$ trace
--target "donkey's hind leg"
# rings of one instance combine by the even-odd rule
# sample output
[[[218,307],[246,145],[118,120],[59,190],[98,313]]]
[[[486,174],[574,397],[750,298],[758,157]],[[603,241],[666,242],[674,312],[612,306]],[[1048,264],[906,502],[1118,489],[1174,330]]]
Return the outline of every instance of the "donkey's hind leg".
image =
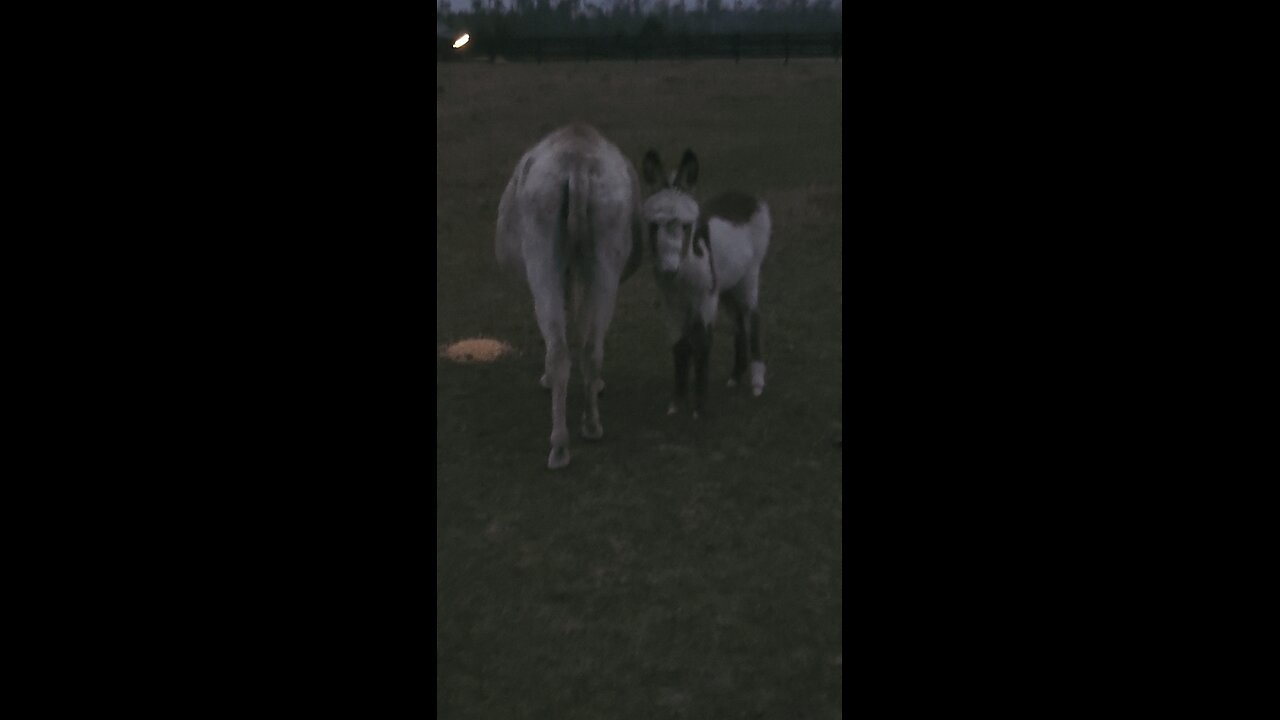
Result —
[[[745,336],[746,350],[750,360],[749,366],[753,396],[759,397],[763,392],[765,385],[765,364],[762,357],[761,344],[760,315],[758,309],[758,295],[759,269],[757,268],[745,276],[741,284],[734,290],[735,300],[742,307],[738,331]],[[735,359],[735,371],[738,365]]]
[[[748,312],[749,320],[749,349],[751,360],[750,366],[752,390],[753,396],[759,397],[763,392],[765,385],[765,364],[762,358],[761,345],[761,319],[758,309],[754,308]]]
[[[581,432],[583,438],[593,440],[600,439],[604,433],[599,410],[599,399],[604,387],[603,375],[604,340],[613,315],[617,291],[617,283],[608,272],[596,272],[588,287],[582,288],[582,301],[579,313],[582,339],[581,364],[586,405],[583,416]]]
[[[545,267],[529,268],[530,287],[534,289],[535,314],[546,345],[546,375],[551,391],[552,418],[551,449],[548,459],[548,468],[555,469],[566,467],[570,463],[569,436],[566,421],[566,404],[567,388],[570,371],[570,353],[566,335],[566,315],[563,290],[564,274],[552,263],[547,263]]]
[[[563,308],[562,312],[568,317],[572,314],[572,310],[575,306],[572,294],[573,288],[567,273],[561,272],[560,277],[564,278],[564,289]],[[551,390],[553,370],[551,363],[551,354],[548,346],[548,351],[544,365],[544,371],[539,380],[539,385],[545,389]],[[580,323],[577,327],[582,327]]]
[[[731,388],[738,386],[742,382],[742,377],[748,366],[748,357],[747,318],[742,305],[732,292],[724,295],[723,299],[729,308],[735,326],[734,345],[734,363],[731,375],[727,382],[727,386]]]

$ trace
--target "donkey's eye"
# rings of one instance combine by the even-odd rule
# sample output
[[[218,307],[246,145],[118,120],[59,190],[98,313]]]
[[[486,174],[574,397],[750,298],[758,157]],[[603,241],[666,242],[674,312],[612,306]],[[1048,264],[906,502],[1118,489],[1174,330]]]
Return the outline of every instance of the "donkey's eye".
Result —
[[[658,224],[654,223],[649,223],[649,231],[651,235],[657,234],[658,229]]]
[[[692,226],[691,224],[684,224],[683,227],[684,232],[688,233],[690,230]]]

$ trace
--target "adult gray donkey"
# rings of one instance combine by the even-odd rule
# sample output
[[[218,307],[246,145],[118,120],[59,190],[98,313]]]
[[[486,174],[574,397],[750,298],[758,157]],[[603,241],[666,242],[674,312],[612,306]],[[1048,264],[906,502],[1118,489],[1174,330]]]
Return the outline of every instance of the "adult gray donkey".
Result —
[[[585,124],[573,124],[551,133],[521,157],[500,201],[495,246],[498,263],[526,279],[532,293],[538,324],[546,346],[545,371],[540,383],[551,390],[552,412],[551,450],[546,464],[553,470],[570,464],[569,433],[566,424],[566,397],[571,362],[567,335],[570,316],[575,327],[586,400],[581,430],[584,439],[600,439],[603,435],[597,398],[602,388],[603,342],[613,314],[619,285],[641,266],[643,244],[639,177],[630,161],[595,129]]]

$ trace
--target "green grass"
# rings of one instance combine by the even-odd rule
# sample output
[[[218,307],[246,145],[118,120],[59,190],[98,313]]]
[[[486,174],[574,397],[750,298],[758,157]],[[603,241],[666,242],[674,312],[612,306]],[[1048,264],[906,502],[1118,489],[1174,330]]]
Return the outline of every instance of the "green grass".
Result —
[[[437,707],[440,718],[835,718],[841,715],[842,639],[842,495],[841,64],[830,60],[766,61],[517,64],[453,63],[437,66],[436,345],[474,336],[497,337],[517,347],[518,354],[487,365],[460,365],[437,359]],[[583,402],[576,366],[569,399],[572,463],[565,471],[547,471],[550,399],[537,383],[544,355],[528,288],[494,272],[493,240],[498,198],[520,155],[548,132],[575,119],[594,124],[638,165],[646,148],[656,147],[670,167],[688,146],[700,157],[699,197],[732,188],[760,193],[772,209],[774,232],[762,273],[761,310],[768,385],[762,398],[723,387],[732,363],[732,329],[723,317],[712,348],[711,418],[666,417],[672,370],[649,264],[624,284],[605,347],[604,440],[591,444],[576,435]]]

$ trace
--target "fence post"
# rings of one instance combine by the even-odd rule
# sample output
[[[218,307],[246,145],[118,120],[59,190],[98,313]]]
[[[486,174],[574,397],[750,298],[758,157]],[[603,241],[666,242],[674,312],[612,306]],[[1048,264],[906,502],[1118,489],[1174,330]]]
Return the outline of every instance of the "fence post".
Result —
[[[584,62],[589,63],[590,57],[590,37],[586,36],[584,39]]]
[[[834,33],[832,43],[833,56],[837,61],[840,56],[841,44],[842,46],[840,33]]]
[[[740,59],[740,43],[741,37],[739,33],[734,33],[732,40],[732,45],[735,62],[736,65]]]
[[[541,37],[535,38],[535,56],[536,64],[540,64],[542,59],[542,44]]]
[[[789,63],[789,33],[784,35],[784,65]]]

